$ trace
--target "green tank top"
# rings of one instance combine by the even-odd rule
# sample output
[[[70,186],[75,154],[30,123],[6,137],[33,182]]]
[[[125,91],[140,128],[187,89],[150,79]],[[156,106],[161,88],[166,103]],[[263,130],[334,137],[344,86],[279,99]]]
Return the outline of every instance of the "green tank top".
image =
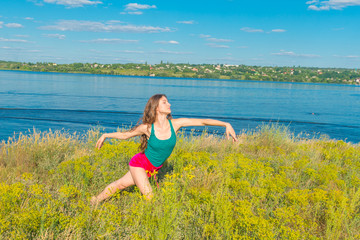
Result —
[[[171,136],[169,139],[163,140],[158,139],[155,135],[154,124],[152,124],[151,130],[151,134],[148,140],[147,147],[145,151],[146,156],[153,166],[157,167],[161,166],[170,155],[172,152],[175,146],[176,142],[176,134],[172,125],[171,120],[169,120],[171,131]]]

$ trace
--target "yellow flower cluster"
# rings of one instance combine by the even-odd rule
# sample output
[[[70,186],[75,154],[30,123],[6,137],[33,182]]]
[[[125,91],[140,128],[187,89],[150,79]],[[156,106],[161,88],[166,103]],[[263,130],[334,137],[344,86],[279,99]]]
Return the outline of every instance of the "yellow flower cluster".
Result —
[[[8,175],[0,175],[0,239],[360,239],[360,146],[341,141],[293,139],[279,129],[268,128],[257,133],[249,134],[241,144],[233,143],[207,134],[197,137],[180,135],[174,152],[159,172],[156,172],[159,189],[152,180],[153,196],[151,201],[146,200],[134,186],[119,192],[110,199],[96,206],[90,206],[89,199],[111,182],[117,180],[127,172],[129,159],[138,152],[139,143],[135,140],[106,142],[100,151],[93,148],[99,134],[90,132],[88,141],[81,143],[71,137],[58,135],[42,140],[39,134],[32,139],[2,146],[0,163],[7,162],[0,167]],[[43,146],[38,152],[32,152],[26,163],[30,168],[22,168],[13,158],[17,148],[30,150],[32,146]]]

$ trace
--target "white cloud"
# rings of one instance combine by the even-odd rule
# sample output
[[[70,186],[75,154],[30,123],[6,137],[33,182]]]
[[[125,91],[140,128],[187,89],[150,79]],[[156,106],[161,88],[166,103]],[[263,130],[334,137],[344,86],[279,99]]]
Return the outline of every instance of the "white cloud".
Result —
[[[30,35],[15,35],[15,37],[26,38],[30,37],[28,36]]]
[[[149,53],[158,54],[170,54],[181,55],[185,55],[194,54],[191,52],[178,52],[170,51],[160,50],[158,51],[151,52]]]
[[[311,10],[319,11],[326,10],[341,10],[347,7],[354,6],[360,6],[360,0],[330,0],[326,1],[312,0],[314,1],[309,1],[305,3],[309,5],[308,9]]]
[[[243,61],[242,59],[238,59],[231,57],[222,57],[218,58],[207,58],[204,60],[209,61],[214,64],[218,64],[219,62],[222,63],[233,63],[238,64],[238,63]]]
[[[111,24],[124,23],[118,20],[110,20],[105,23],[107,24]]]
[[[0,20],[0,27],[1,29],[4,22],[1,22]]]
[[[4,25],[7,27],[10,28],[22,28],[24,27],[20,24],[16,23],[9,23]]]
[[[297,57],[310,58],[317,58],[321,57],[319,55],[311,54],[298,54],[291,51],[280,50],[280,52],[278,53],[272,53],[272,55],[283,56]]]
[[[360,56],[354,55],[350,55],[344,56],[334,55],[334,57],[342,58],[349,59],[356,59],[360,58]]]
[[[135,11],[133,12],[127,12],[127,14],[134,15],[141,15],[144,13],[140,11]]]
[[[257,32],[264,32],[264,30],[260,29],[255,29],[247,27],[242,27],[244,28],[239,29],[243,31],[252,33]]]
[[[79,42],[99,43],[137,43],[138,41],[139,40],[134,40],[118,39],[96,39],[92,40],[83,40]]]
[[[38,57],[40,58],[38,59],[45,59],[43,58],[54,60],[62,60],[66,58],[53,56],[46,55],[42,55]]]
[[[91,52],[99,53],[103,53],[105,52],[93,49],[88,50]]]
[[[144,14],[143,13],[142,11],[138,11],[141,10],[154,9],[158,8],[154,5],[141,4],[135,3],[130,3],[126,5],[125,6],[125,12],[121,12],[120,14],[140,15]]]
[[[34,20],[34,18],[30,17],[27,17],[23,19],[27,20]]]
[[[167,32],[171,31],[169,27],[165,27],[143,26],[130,25],[110,24],[109,23],[105,24],[100,22],[85,21],[71,20],[62,20],[57,23],[58,24],[40,27],[39,29],[46,30],[75,31],[79,31],[100,32],[122,32],[145,33]]]
[[[266,59],[262,58],[252,58],[249,60],[256,61],[263,61]]]
[[[65,38],[66,36],[61,34],[43,34],[43,36],[50,38],[66,39]]]
[[[115,51],[118,52],[124,53],[135,54],[142,54],[145,52],[143,51],[139,51],[127,50],[124,50],[120,51]]]
[[[156,41],[153,43],[166,44],[179,44],[179,42],[172,40],[168,41]]]
[[[82,7],[86,5],[93,5],[102,4],[102,2],[100,1],[82,0],[44,0],[45,3],[48,3],[62,5],[69,7],[75,8],[76,7]]]
[[[282,29],[272,29],[271,32],[278,32],[276,33],[286,32],[286,30]]]
[[[144,13],[140,11],[134,11],[132,12],[120,12],[120,14],[125,15],[125,14],[136,15],[141,15]]]
[[[41,50],[29,49],[22,48],[18,47],[13,47],[3,46],[5,47],[0,47],[0,49],[3,49],[11,51],[17,51],[26,52],[35,53],[42,52]]]
[[[328,6],[322,6],[318,7],[314,5],[311,5],[307,8],[310,10],[320,11],[325,10],[330,10],[330,7]]]
[[[233,40],[229,39],[221,39],[213,38],[209,38],[205,40],[208,40],[206,41],[217,42],[233,42]]]
[[[229,48],[229,46],[225,45],[220,45],[213,43],[207,43],[206,45],[211,47],[214,48]]]
[[[38,6],[43,6],[43,3],[39,0],[26,0],[33,3]]]
[[[24,43],[28,43],[28,41],[27,40],[19,39],[9,39],[1,38],[0,36],[0,42],[13,42]]]
[[[199,34],[199,37],[202,38],[207,38],[211,37],[211,35]]]
[[[156,9],[156,6],[154,5],[141,4],[135,3],[130,3],[126,5],[125,6],[125,11],[135,11],[139,10],[154,9],[152,8]]]
[[[242,49],[247,48],[248,48],[248,46],[239,46],[236,48],[244,48]]]
[[[184,24],[192,24],[196,23],[192,20],[188,20],[190,21],[178,21],[175,23]]]
[[[15,47],[11,47],[5,46],[4,47],[0,47],[1,49],[12,50],[24,50],[24,48]]]

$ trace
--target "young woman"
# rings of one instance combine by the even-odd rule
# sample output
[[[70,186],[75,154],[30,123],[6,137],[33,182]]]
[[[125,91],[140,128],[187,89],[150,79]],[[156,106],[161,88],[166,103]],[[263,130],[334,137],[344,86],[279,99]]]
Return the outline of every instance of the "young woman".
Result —
[[[120,179],[110,184],[97,196],[90,199],[93,205],[108,198],[117,191],[136,184],[143,195],[148,199],[152,199],[152,189],[148,179],[155,170],[158,171],[164,162],[170,155],[176,143],[176,133],[181,127],[194,126],[202,126],[206,125],[226,127],[226,132],[227,138],[232,137],[233,141],[237,141],[236,135],[232,126],[228,123],[211,119],[192,119],[186,118],[172,119],[170,105],[165,94],[156,94],[149,99],[146,105],[142,119],[142,123],[131,130],[127,132],[119,132],[103,134],[97,142],[96,147],[100,149],[107,138],[114,138],[123,140],[137,136],[141,136],[141,140],[140,153],[136,154],[131,160],[129,164],[130,170]]]

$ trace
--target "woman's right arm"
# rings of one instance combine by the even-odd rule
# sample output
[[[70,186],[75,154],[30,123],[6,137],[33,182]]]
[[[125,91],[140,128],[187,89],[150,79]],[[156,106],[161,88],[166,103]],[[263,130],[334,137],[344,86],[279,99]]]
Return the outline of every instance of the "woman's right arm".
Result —
[[[125,140],[131,138],[131,137],[140,136],[144,134],[148,135],[147,131],[147,125],[143,124],[142,124],[138,126],[138,127],[131,131],[126,132],[122,132],[106,133],[102,135],[99,139],[96,144],[96,148],[100,149],[107,138],[114,138],[122,140]]]

